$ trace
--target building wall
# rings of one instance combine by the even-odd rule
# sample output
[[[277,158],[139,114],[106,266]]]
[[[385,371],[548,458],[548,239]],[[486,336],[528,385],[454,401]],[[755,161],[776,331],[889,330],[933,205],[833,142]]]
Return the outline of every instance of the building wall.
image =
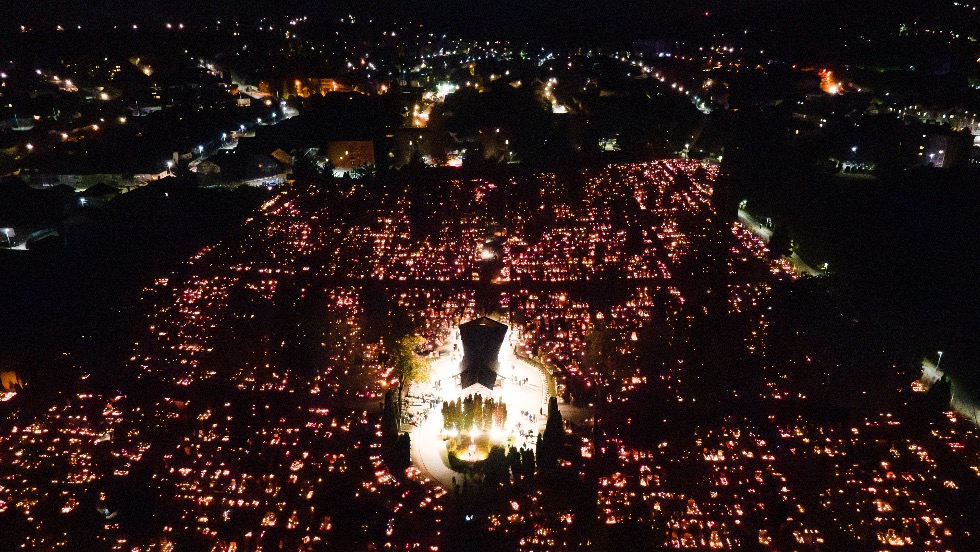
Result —
[[[363,165],[375,163],[374,144],[370,141],[338,141],[334,142],[329,142],[327,146],[327,158],[337,171],[346,172]]]
[[[295,79],[294,81],[285,83],[284,87],[284,96],[298,96],[303,98],[307,98],[315,94],[324,95],[331,92],[345,91],[346,87],[334,79],[324,78],[307,78],[303,79]]]
[[[0,389],[7,391],[15,390],[23,387],[23,383],[18,374],[13,371],[0,372]]]

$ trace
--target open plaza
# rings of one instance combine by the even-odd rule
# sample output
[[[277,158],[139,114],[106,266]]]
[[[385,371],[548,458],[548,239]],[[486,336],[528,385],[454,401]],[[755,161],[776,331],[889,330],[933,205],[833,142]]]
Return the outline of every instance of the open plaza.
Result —
[[[437,356],[431,363],[431,374],[428,381],[411,386],[406,406],[412,437],[412,461],[435,480],[449,487],[457,473],[449,468],[447,442],[459,442],[470,455],[461,455],[461,460],[479,461],[486,455],[475,451],[477,441],[509,447],[534,449],[538,433],[545,427],[549,391],[553,386],[550,376],[537,366],[519,356],[519,337],[512,328],[508,328],[497,356],[498,370],[492,389],[477,382],[463,389],[461,378],[464,349],[458,327],[452,333],[447,343],[436,351]],[[442,413],[442,405],[476,395],[506,405],[506,419],[502,425],[494,424],[486,431],[473,427],[458,429],[446,429],[446,422]]]

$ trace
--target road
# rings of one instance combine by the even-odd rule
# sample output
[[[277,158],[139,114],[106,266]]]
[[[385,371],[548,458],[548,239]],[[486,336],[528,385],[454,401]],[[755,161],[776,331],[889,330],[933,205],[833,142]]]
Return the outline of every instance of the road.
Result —
[[[738,220],[766,243],[769,243],[773,233],[773,230],[762,224],[743,209],[738,209]],[[812,267],[805,262],[798,254],[794,252],[789,256],[784,257],[791,262],[799,273],[815,277],[824,275],[823,272]]]
[[[755,234],[767,243],[769,242],[773,233],[771,229],[762,224],[745,211],[742,209],[738,209],[738,218],[740,222],[751,230]]]

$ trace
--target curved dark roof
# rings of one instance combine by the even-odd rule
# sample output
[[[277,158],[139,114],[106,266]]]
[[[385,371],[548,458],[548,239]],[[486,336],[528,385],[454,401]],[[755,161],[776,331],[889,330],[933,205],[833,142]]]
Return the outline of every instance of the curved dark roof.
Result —
[[[498,364],[497,357],[507,331],[506,325],[486,317],[482,317],[460,325],[460,333],[463,344],[464,355],[461,365],[460,381],[464,389],[474,384],[478,383],[492,390],[496,381]]]

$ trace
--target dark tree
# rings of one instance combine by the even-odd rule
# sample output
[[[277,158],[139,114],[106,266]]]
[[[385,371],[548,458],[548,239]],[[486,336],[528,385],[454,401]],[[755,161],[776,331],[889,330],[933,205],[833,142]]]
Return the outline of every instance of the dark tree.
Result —
[[[522,475],[521,454],[514,446],[510,447],[507,455],[507,459],[510,469],[514,481],[518,481]]]
[[[556,467],[564,442],[564,432],[562,415],[559,411],[556,397],[551,397],[549,401],[548,412],[548,417],[544,432],[540,435],[537,447],[538,467],[543,471],[552,470]]]

